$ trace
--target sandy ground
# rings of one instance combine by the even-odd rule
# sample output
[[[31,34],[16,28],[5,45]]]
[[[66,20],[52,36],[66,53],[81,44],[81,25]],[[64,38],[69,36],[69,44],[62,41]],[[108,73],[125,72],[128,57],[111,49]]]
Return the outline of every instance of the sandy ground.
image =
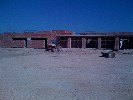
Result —
[[[133,52],[132,50],[128,50],[120,51],[116,53],[116,58],[107,58],[101,57],[101,50],[74,49],[64,49],[60,52],[48,52],[41,49],[18,49],[12,48],[4,49],[0,48],[0,100],[133,100],[133,54],[128,54],[128,52]]]

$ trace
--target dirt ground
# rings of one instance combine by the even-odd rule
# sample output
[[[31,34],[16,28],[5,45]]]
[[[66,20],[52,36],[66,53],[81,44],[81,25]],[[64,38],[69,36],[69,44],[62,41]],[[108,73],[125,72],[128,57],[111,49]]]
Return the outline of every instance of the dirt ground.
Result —
[[[64,49],[60,52],[49,52],[42,49],[29,49],[25,48],[21,49],[17,48],[7,48],[9,49],[0,48],[0,100],[133,100],[133,57],[132,50],[125,50],[116,52],[116,58],[107,58],[101,57],[101,50],[76,49]]]

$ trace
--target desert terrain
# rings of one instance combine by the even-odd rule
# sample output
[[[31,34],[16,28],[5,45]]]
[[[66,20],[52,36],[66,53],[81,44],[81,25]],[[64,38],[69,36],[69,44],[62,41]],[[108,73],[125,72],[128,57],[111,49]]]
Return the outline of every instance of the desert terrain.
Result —
[[[116,52],[115,58],[110,58],[100,57],[103,50],[99,50],[77,49],[64,49],[60,52],[49,52],[42,49],[15,48],[0,48],[0,100],[133,100],[133,53],[132,55],[133,50],[123,50]]]

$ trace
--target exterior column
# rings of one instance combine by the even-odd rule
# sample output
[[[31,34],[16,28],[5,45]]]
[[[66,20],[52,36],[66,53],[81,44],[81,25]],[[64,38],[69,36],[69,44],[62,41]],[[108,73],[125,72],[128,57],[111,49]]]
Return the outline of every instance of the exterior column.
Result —
[[[71,48],[71,38],[68,38],[67,44],[67,48]]]
[[[100,51],[101,47],[101,37],[98,37],[98,48]]]
[[[119,50],[119,37],[115,37],[115,43],[114,50]]]
[[[27,48],[31,48],[31,44],[32,42],[31,38],[27,38],[26,43],[27,41],[26,46]]]
[[[85,50],[86,46],[86,38],[82,38],[82,48],[84,48]]]

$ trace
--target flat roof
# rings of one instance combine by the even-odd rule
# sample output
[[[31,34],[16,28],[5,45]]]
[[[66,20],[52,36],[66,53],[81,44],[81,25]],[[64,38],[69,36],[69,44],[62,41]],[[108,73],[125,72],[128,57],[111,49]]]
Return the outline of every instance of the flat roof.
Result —
[[[57,37],[123,37],[124,36],[129,37],[133,37],[133,34],[120,34],[122,35],[118,34],[114,34],[116,35],[112,34],[108,34],[104,35],[106,34],[100,35],[102,34],[95,35],[92,34],[88,35],[57,35]]]

